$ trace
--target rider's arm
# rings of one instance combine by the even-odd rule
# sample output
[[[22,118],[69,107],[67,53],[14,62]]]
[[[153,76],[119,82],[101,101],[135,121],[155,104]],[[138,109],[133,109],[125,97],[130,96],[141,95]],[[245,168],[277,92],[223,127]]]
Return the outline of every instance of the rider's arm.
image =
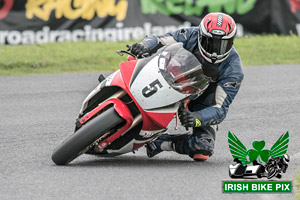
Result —
[[[241,62],[239,57],[237,53],[233,49],[235,55],[231,58],[225,60],[223,64],[224,64],[223,71],[220,75],[217,85],[217,87],[215,95],[215,99],[216,105],[209,107],[203,109],[199,111],[197,111],[202,117],[201,121],[202,125],[211,125],[218,124],[225,119],[227,113],[230,105],[234,99],[239,90],[242,81],[244,76],[242,71]]]
[[[186,47],[187,49],[187,43],[190,38],[194,35],[197,34],[198,37],[197,27],[192,27],[190,28],[186,28],[180,29],[176,31],[167,33],[163,35],[157,36],[147,36],[140,42],[148,48],[151,53],[153,53],[163,46],[174,43],[178,42],[182,42],[185,49]]]

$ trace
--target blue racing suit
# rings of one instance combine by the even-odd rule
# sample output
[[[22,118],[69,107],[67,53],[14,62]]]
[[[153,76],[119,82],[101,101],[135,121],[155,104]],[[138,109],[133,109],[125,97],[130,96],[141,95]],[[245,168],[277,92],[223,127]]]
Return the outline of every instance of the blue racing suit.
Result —
[[[193,135],[186,134],[175,138],[175,151],[179,153],[191,155],[191,157],[196,153],[202,153],[211,156],[213,153],[216,129],[218,124],[225,119],[227,113],[230,105],[238,92],[244,76],[243,74],[241,60],[234,46],[227,58],[223,61],[221,63],[215,64],[208,63],[201,55],[198,44],[198,40],[200,32],[199,27],[191,27],[182,29],[159,36],[147,36],[140,42],[153,53],[162,46],[177,42],[183,42],[183,47],[195,55],[203,66],[202,66],[204,74],[210,78],[210,82],[209,86],[201,96],[189,103],[189,110],[199,113],[202,116],[201,127],[193,128]]]

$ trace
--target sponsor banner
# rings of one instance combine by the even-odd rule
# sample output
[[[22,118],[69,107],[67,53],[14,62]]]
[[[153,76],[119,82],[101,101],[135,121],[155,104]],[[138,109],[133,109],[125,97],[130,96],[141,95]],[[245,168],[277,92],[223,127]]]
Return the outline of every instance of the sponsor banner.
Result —
[[[292,182],[290,181],[240,181],[224,181],[223,184],[223,193],[292,193]]]
[[[140,39],[146,35],[160,35],[170,31],[173,31],[181,27],[198,26],[202,18],[209,12],[224,12],[230,14],[236,21],[238,25],[238,36],[249,34],[269,33],[288,34],[292,33],[300,35],[300,0],[284,0],[278,1],[266,0],[262,1],[254,0],[216,0],[212,1],[206,0],[58,0],[0,0],[0,44],[13,44],[11,45],[70,41],[124,41],[134,39]]]

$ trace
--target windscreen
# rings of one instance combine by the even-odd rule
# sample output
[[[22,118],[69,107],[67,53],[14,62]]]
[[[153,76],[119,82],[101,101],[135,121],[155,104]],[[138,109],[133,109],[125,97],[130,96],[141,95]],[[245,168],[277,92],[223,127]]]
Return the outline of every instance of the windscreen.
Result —
[[[197,94],[201,93],[208,87],[209,81],[207,77],[203,73],[202,66],[196,57],[191,53],[185,49],[183,47],[182,43],[175,43],[167,46],[161,54],[158,61],[159,63],[159,67],[160,71],[165,79],[169,84],[173,88],[178,91],[185,94]]]

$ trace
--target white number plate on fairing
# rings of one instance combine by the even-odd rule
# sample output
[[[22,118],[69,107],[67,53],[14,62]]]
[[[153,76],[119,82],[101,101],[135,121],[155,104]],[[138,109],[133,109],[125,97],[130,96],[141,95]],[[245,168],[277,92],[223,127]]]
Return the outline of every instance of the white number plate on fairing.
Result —
[[[183,94],[170,87],[160,72],[158,65],[158,55],[145,65],[138,75],[131,84],[130,90],[132,94],[136,100],[143,109],[152,109],[159,108],[171,105],[189,96],[188,94]]]

